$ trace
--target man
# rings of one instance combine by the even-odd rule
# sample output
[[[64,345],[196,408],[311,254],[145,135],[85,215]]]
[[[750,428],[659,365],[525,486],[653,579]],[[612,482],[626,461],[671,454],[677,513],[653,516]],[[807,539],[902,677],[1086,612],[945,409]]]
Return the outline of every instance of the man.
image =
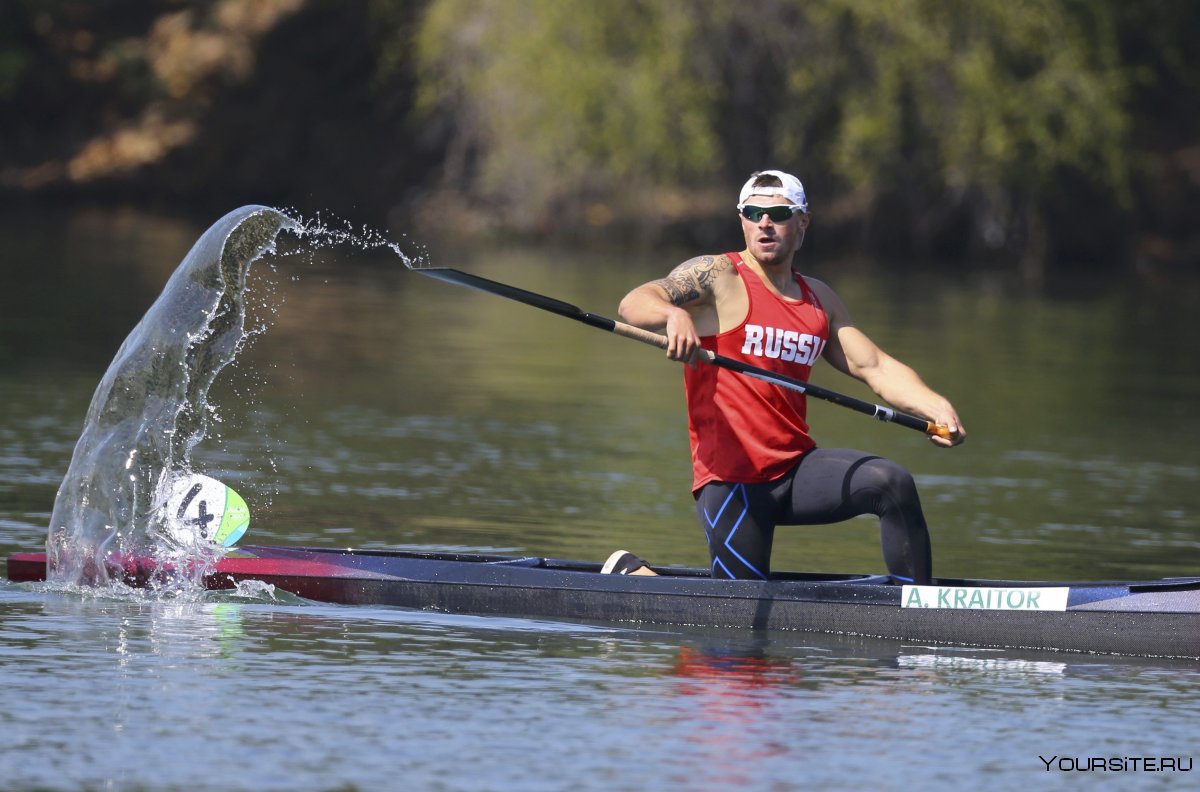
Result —
[[[931,436],[932,443],[946,448],[963,442],[966,434],[950,402],[927,386],[913,370],[884,352],[854,325],[843,302],[829,286],[794,269],[810,218],[804,187],[796,177],[779,170],[755,172],[742,188],[737,206],[746,245],[743,252],[701,256],[680,264],[667,277],[638,286],[623,299],[618,310],[624,322],[667,334],[667,357],[687,363],[685,382],[697,513],[706,532],[715,578],[767,579],[775,526],[827,524],[869,513],[879,515],[884,558],[890,575],[905,582],[930,583],[932,562],[928,530],[911,474],[891,461],[856,450],[817,448],[808,431],[805,395],[696,360],[700,348],[807,381],[818,356],[867,385],[892,406],[949,428],[947,437]],[[653,574],[638,557],[620,550],[611,557],[604,570],[630,574]]]

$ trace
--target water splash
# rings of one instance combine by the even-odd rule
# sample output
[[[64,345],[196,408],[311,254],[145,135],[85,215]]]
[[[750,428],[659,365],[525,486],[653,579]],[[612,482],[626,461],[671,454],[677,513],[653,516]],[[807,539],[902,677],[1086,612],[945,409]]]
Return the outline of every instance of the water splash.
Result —
[[[293,220],[293,225],[289,230],[305,243],[307,250],[311,252],[319,249],[342,245],[347,245],[365,251],[377,249],[387,249],[396,255],[408,269],[418,268],[427,261],[427,255],[424,250],[412,256],[405,252],[400,245],[387,237],[377,230],[365,225],[355,228],[350,222],[340,218],[323,216],[319,211],[314,217],[306,219],[289,210],[288,214]]]
[[[189,470],[191,451],[204,436],[209,415],[207,392],[220,371],[233,360],[245,336],[245,281],[249,264],[273,246],[278,233],[296,222],[275,209],[249,205],[227,214],[201,236],[167,283],[159,298],[123,343],[93,395],[83,431],[53,506],[47,546],[49,580],[62,583],[107,583],[112,573],[110,557],[155,553],[163,546],[164,524],[163,508],[172,478]]]
[[[348,244],[363,250],[388,248],[411,268],[413,260],[376,230],[321,218],[305,220],[289,212],[262,206],[247,206],[228,213],[202,235],[168,281],[162,293],[122,345],[93,395],[84,428],[53,507],[47,546],[49,583],[60,585],[118,585],[148,558],[154,567],[176,570],[172,575],[153,574],[141,583],[168,593],[182,584],[196,586],[224,551],[204,543],[182,542],[173,536],[165,506],[175,481],[192,472],[191,455],[218,417],[207,396],[217,376],[265,326],[247,327],[247,274],[251,263],[270,252],[280,257],[311,254],[322,248]],[[301,242],[296,249],[279,252],[276,241],[285,230]]]

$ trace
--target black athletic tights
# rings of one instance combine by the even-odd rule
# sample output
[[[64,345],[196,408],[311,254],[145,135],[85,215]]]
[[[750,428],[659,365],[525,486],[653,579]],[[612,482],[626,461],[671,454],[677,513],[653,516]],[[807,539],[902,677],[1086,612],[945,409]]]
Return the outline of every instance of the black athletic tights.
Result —
[[[867,513],[880,516],[882,550],[889,575],[906,581],[927,584],[931,577],[931,550],[928,531],[912,476],[901,466],[884,458],[849,449],[817,449],[808,453],[790,472],[772,482],[757,484],[711,482],[697,493],[697,513],[706,531],[714,577],[745,579],[766,579],[770,572],[770,559],[775,525],[827,525]]]

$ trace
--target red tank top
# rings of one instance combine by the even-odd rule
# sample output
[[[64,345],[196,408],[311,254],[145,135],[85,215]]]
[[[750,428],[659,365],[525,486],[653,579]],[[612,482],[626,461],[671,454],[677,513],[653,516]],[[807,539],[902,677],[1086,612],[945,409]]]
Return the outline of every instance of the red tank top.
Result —
[[[798,459],[814,447],[806,419],[806,396],[714,365],[701,363],[694,367],[684,367],[695,492],[711,481],[751,483],[768,482],[786,473]],[[702,346],[721,355],[806,381],[829,336],[827,315],[799,273],[793,274],[804,296],[798,301],[780,298],[744,263],[738,253],[727,253],[746,287],[748,308],[744,321],[732,330],[701,338]]]

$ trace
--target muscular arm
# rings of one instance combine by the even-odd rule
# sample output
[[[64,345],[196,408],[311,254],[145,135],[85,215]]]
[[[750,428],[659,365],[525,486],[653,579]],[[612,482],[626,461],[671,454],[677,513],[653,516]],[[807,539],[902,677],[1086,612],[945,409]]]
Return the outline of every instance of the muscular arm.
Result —
[[[726,256],[701,256],[682,263],[664,278],[648,282],[635,288],[623,298],[618,309],[621,319],[630,324],[650,330],[665,332],[668,340],[667,356],[672,359],[692,362],[700,345],[700,333],[697,329],[697,322],[705,334],[713,332],[710,328],[716,321],[714,286],[721,274],[729,270],[731,264]]]
[[[936,444],[947,447],[961,443],[965,438],[966,432],[950,402],[927,385],[913,369],[885,352],[853,324],[844,305],[835,293],[826,285],[813,279],[807,279],[819,298],[828,315],[830,326],[830,339],[823,355],[835,368],[865,383],[878,395],[894,407],[950,428],[952,437],[948,440],[935,436],[931,438]]]

